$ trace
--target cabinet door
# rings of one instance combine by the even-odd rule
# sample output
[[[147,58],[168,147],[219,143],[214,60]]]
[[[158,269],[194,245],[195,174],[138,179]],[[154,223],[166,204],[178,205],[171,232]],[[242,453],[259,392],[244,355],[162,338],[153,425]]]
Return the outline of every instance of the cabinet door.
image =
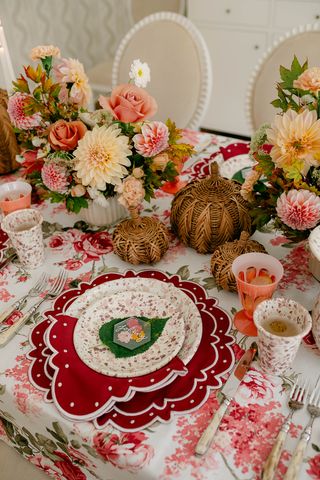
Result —
[[[267,33],[242,31],[238,30],[223,30],[202,26],[197,24],[206,41],[211,55],[212,67],[212,93],[208,109],[205,117],[202,123],[202,127],[236,134],[249,135],[245,112],[245,103],[248,84],[252,71],[267,46]]]
[[[286,30],[290,29],[299,25],[317,22],[319,22],[320,18],[320,4],[319,0],[311,2],[312,1],[300,1],[298,2],[290,0],[278,0],[275,2],[274,13],[274,20],[273,22],[274,28],[279,29],[278,28]]]

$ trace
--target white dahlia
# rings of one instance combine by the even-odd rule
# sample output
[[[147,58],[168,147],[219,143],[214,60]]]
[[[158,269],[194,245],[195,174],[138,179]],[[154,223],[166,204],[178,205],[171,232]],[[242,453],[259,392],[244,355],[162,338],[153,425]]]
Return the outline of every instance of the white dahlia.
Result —
[[[74,151],[75,161],[75,169],[78,177],[84,186],[88,186],[102,191],[106,189],[106,184],[119,185],[122,178],[129,173],[125,167],[129,167],[131,163],[128,157],[131,153],[128,143],[128,138],[121,134],[121,130],[115,125],[112,125],[107,128],[103,126],[101,127],[95,126],[92,131],[88,131],[82,139],[78,143],[78,148]]]

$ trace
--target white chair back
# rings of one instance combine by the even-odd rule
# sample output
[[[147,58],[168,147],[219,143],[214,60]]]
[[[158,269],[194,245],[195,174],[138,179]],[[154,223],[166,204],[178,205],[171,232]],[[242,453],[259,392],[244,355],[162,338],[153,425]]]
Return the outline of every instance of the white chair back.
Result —
[[[160,12],[144,18],[133,27],[124,38],[117,49],[113,66],[112,79],[113,87],[121,83],[127,83],[131,63],[135,58],[148,63],[151,70],[151,81],[147,87],[148,92],[155,98],[158,104],[157,120],[164,121],[171,117],[180,128],[199,128],[207,107],[211,91],[211,63],[208,49],[203,38],[191,21],[181,15],[170,12]]]
[[[130,0],[131,18],[132,16],[132,25],[138,22],[145,17],[154,13],[162,11],[168,11],[178,13],[182,15],[185,13],[185,0]]]
[[[262,124],[271,122],[278,110],[273,107],[270,102],[277,98],[276,84],[280,81],[279,67],[282,65],[289,69],[295,54],[301,64],[308,58],[309,63],[309,67],[320,65],[320,24],[314,24],[300,27],[289,32],[272,46],[261,59],[254,72],[249,85],[247,99],[247,120],[252,133]]]

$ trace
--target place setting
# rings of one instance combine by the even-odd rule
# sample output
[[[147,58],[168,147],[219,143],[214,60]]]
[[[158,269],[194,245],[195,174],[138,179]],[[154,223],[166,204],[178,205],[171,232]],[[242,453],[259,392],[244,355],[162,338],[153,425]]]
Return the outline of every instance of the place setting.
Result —
[[[175,414],[195,410],[206,400],[211,389],[219,388],[224,374],[229,371],[233,361],[232,345],[234,340],[228,333],[231,324],[228,315],[216,305],[216,301],[208,296],[203,288],[192,282],[183,281],[177,276],[170,276],[159,271],[150,270],[137,273],[129,271],[123,274],[112,274],[98,277],[90,284],[80,284],[80,290],[73,289],[63,292],[55,301],[52,309],[44,313],[45,319],[34,327],[30,334],[30,342],[33,346],[28,355],[32,362],[29,371],[30,382],[45,393],[47,401],[53,402],[62,415],[73,420],[93,420],[96,428],[103,428],[110,423],[125,431],[137,431],[158,421],[169,422]],[[89,388],[91,393],[89,399],[86,393]]]

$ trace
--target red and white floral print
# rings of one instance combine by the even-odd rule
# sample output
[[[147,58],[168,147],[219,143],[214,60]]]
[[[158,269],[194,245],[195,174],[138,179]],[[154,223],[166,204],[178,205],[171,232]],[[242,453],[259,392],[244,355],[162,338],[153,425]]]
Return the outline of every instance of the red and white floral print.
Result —
[[[126,470],[130,472],[135,473],[142,469],[146,465],[148,464],[154,455],[154,448],[146,443],[148,439],[147,435],[143,432],[133,433],[107,434],[102,432],[96,434],[93,439],[93,445],[99,455],[112,463],[117,468]]]

